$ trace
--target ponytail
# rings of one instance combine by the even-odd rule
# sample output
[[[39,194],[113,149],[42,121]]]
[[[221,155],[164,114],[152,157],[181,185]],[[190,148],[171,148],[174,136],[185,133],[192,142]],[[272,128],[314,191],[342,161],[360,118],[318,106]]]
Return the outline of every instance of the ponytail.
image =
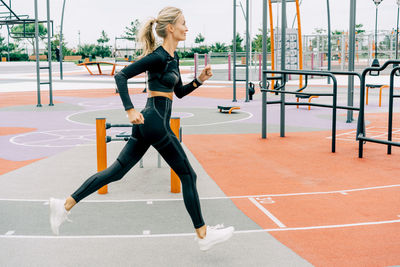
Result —
[[[139,32],[139,34],[138,39],[141,44],[142,48],[142,52],[140,56],[141,57],[143,57],[149,54],[155,50],[156,42],[155,37],[153,33],[153,26],[157,21],[158,20],[154,18],[149,20],[148,20]]]

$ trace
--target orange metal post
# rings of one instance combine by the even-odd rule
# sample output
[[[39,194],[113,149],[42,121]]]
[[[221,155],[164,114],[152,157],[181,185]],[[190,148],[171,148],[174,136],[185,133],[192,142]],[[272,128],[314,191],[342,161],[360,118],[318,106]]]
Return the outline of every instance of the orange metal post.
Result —
[[[181,185],[180,180],[177,174],[171,169],[171,192],[174,193],[180,193],[181,191]],[[177,137],[179,140],[180,138],[179,130],[180,128],[180,118],[178,117],[173,117],[172,119],[171,117],[170,125],[172,130]]]
[[[297,14],[298,30],[298,36],[299,54],[299,69],[302,70],[303,68],[303,53],[302,49],[303,49],[302,43],[301,26],[300,15],[299,0],[296,0],[296,10]],[[303,76],[301,75],[300,75],[299,79],[300,85],[299,83],[299,88],[303,87],[303,79],[302,81]]]
[[[96,134],[97,156],[97,166],[98,172],[99,172],[107,168],[107,161],[106,140],[106,122],[105,118],[97,118],[96,121]],[[101,188],[98,191],[99,194],[106,194],[108,193],[108,189],[107,185],[106,185]]]

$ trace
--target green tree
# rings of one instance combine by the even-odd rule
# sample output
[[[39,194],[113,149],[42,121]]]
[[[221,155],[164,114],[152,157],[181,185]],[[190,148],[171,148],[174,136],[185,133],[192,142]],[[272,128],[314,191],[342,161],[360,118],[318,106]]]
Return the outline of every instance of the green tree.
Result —
[[[136,39],[140,23],[139,23],[138,19],[136,19],[130,23],[130,26],[125,27],[125,36],[126,36],[128,40],[132,40],[132,41]]]
[[[94,56],[96,55],[96,51],[95,49],[96,45],[92,44],[85,44],[78,47],[78,54],[83,55],[81,56],[87,57],[91,55]]]
[[[228,52],[228,48],[225,43],[216,42],[215,44],[211,45],[211,48],[210,48],[212,52]]]
[[[259,34],[256,35],[252,41],[252,51],[255,52],[262,52],[262,29],[259,29]],[[271,50],[270,37],[270,33],[269,35],[270,30],[268,30],[267,37],[267,52],[270,52]]]
[[[362,27],[363,29],[363,24],[356,24],[355,26],[355,30],[356,34],[361,34],[365,32],[364,28],[363,30]]]
[[[33,51],[35,51],[35,24],[31,23],[25,25],[25,31],[25,35],[28,41],[32,46],[33,47]],[[16,38],[20,38],[24,37],[24,25],[20,24],[11,28],[11,37]],[[46,37],[47,33],[47,28],[42,24],[37,24],[39,25],[38,30],[39,28],[39,38],[42,40]]]
[[[63,36],[63,40],[62,44],[63,44],[62,48],[62,52],[63,56],[67,56],[72,54],[72,50],[70,49],[68,49],[67,44],[68,44],[65,40],[64,34]],[[51,50],[54,51],[59,45],[60,47],[60,34],[58,33],[59,34],[55,34],[54,38],[55,39],[51,41]],[[55,54],[53,54],[53,58],[55,58]]]
[[[196,36],[195,41],[196,44],[201,44],[205,41],[205,37],[200,33]]]
[[[7,53],[7,45],[4,41],[5,38],[0,35],[0,55],[4,54],[2,53]]]
[[[95,55],[98,56],[102,57],[102,58],[111,56],[111,50],[110,46],[106,45],[110,40],[104,30],[103,30],[99,39],[97,39],[98,44],[95,48]]]
[[[97,39],[97,42],[101,45],[103,46],[110,41],[109,37],[107,35],[104,30],[103,30],[99,39]]]
[[[243,52],[244,50],[242,45],[243,39],[238,32],[236,35],[236,51],[239,52]],[[230,45],[230,48],[232,52],[233,50],[233,39],[232,41],[232,45]]]

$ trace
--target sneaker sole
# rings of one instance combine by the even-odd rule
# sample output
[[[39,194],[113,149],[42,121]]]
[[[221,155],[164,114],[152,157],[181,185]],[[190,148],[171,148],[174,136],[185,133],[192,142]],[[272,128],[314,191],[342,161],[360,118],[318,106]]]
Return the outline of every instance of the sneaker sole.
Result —
[[[202,251],[206,251],[213,247],[215,245],[225,242],[231,238],[233,236],[234,230],[233,231],[228,234],[230,235],[227,235],[224,239],[216,241],[204,247],[200,247],[201,252]]]

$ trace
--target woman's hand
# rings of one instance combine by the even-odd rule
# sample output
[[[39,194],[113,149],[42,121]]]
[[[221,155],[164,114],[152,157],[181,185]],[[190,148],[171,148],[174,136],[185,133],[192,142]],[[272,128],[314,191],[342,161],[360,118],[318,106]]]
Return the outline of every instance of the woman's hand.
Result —
[[[211,70],[211,65],[207,65],[202,71],[198,78],[201,83],[203,83],[207,80],[213,76],[212,69]]]
[[[129,120],[132,124],[144,124],[144,118],[142,114],[134,109],[130,109],[128,110],[127,111],[127,116]]]

